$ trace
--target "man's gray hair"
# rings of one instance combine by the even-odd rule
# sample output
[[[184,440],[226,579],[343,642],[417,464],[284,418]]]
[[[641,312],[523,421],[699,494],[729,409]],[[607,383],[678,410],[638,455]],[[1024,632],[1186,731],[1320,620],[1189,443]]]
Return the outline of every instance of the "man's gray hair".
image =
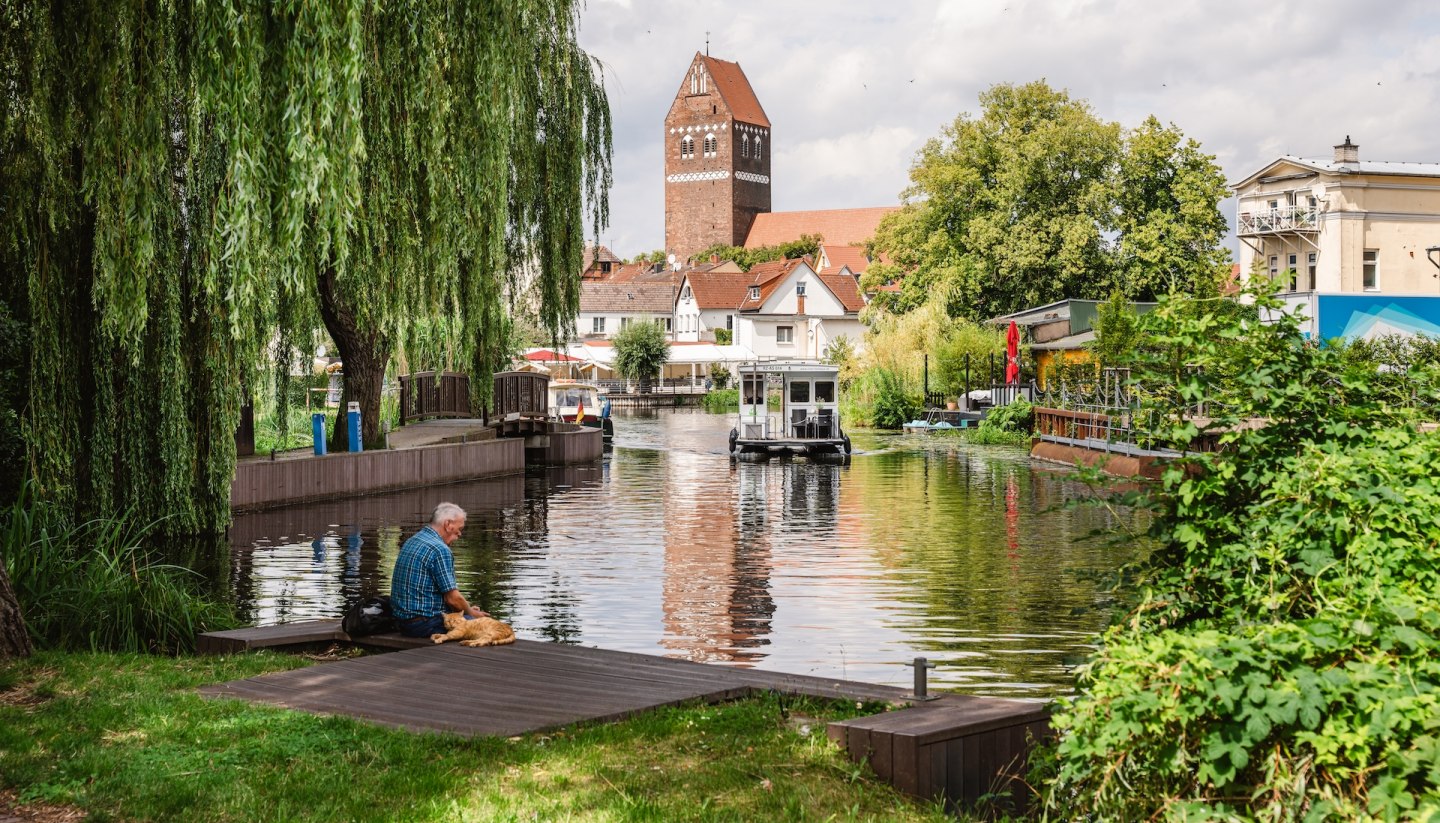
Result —
[[[430,525],[437,527],[452,520],[459,519],[465,519],[467,516],[465,511],[456,504],[448,502],[442,502],[436,506],[432,515]]]

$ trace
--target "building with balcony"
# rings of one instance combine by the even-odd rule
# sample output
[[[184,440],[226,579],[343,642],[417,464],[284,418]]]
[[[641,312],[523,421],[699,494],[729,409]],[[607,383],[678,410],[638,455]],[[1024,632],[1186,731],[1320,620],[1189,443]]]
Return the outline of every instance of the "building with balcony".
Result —
[[[1368,337],[1391,333],[1440,333],[1440,182],[1440,163],[1361,161],[1359,147],[1347,137],[1330,160],[1283,156],[1233,185],[1237,195],[1237,235],[1240,242],[1240,278],[1263,276],[1278,281],[1289,308],[1306,316],[1305,332],[1316,339]]]

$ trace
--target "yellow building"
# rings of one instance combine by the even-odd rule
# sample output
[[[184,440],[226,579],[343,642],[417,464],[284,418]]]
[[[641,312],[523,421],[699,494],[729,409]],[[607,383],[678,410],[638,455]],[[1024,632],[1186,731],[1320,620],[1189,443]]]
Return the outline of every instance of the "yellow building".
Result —
[[[1440,163],[1361,161],[1359,148],[1347,137],[1330,160],[1283,156],[1233,185],[1238,197],[1236,230],[1240,241],[1240,276],[1244,281],[1258,272],[1280,282],[1282,294],[1290,309],[1307,317],[1306,332],[1321,339],[1397,333],[1440,333],[1440,214]]]
[[[1067,299],[993,319],[988,322],[1004,327],[1014,321],[1022,334],[1022,338],[1034,360],[1035,372],[1042,388],[1053,366],[1059,363],[1090,360],[1090,346],[1096,338],[1095,326],[1101,301],[1091,300]],[[1155,303],[1130,303],[1130,308],[1138,314],[1146,313],[1155,307]]]

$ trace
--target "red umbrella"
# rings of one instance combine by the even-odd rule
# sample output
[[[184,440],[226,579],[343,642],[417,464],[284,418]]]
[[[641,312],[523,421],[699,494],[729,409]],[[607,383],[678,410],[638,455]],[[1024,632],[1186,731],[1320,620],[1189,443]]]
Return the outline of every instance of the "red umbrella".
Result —
[[[1011,320],[1006,333],[1006,385],[1018,384],[1019,378],[1019,331],[1015,322]]]

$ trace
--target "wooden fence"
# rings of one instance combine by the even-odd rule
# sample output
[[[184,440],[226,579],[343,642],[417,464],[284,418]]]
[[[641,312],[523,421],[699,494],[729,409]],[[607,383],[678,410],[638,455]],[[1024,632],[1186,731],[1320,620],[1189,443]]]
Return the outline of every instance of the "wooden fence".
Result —
[[[428,418],[468,418],[473,416],[470,405],[469,377],[465,374],[446,372],[421,372],[399,377],[400,387],[400,407],[402,424]]]

